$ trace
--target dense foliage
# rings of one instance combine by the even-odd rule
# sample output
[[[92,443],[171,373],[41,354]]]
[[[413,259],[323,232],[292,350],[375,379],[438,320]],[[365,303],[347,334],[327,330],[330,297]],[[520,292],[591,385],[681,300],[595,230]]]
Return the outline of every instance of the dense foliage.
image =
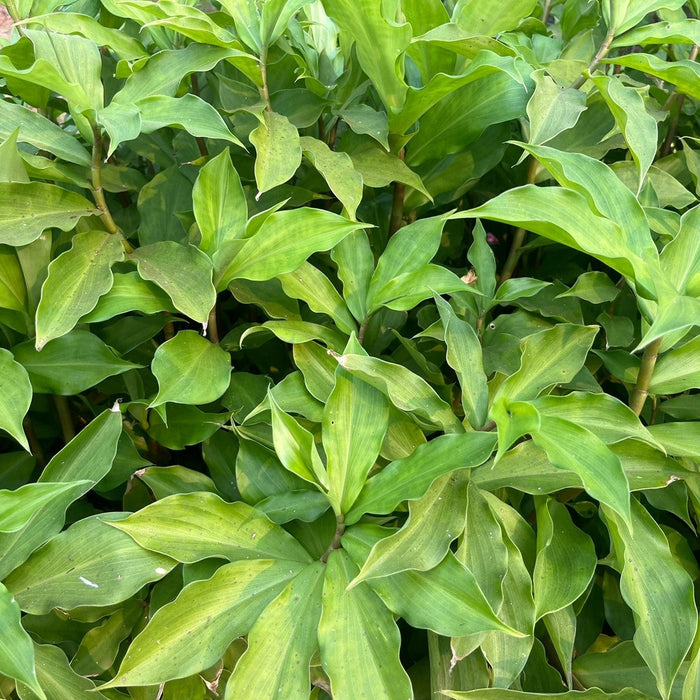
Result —
[[[16,28],[0,46],[0,637],[0,697],[18,699],[386,699],[562,697],[700,698],[700,640],[696,602],[700,452],[700,292],[699,1],[676,0],[280,0],[5,0]]]

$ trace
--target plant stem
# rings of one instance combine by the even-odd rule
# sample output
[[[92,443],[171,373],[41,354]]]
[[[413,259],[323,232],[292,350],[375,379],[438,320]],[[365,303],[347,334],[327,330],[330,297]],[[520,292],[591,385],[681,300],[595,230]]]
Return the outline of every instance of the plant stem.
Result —
[[[122,235],[112,216],[108,206],[105,200],[101,174],[102,162],[103,140],[100,128],[95,123],[91,124],[93,135],[93,140],[91,170],[91,178],[93,198],[102,215],[102,220],[107,231],[111,234],[115,234],[121,236],[123,245],[127,253],[133,252],[133,250],[128,242]]]
[[[669,101],[669,110],[672,110],[671,119],[669,124],[669,128],[663,143],[658,155],[662,158],[670,154],[672,144],[676,136],[680,116],[685,99],[685,94],[676,92]],[[700,46],[694,45],[689,55],[689,60],[694,61],[697,59],[698,53]]]
[[[585,73],[580,76],[569,86],[574,89],[579,89],[585,82],[588,76],[595,71],[599,64],[607,55],[610,50],[611,44],[615,36],[615,28],[611,27],[593,59],[589,65]]]
[[[267,70],[268,46],[264,44],[261,50],[260,60],[262,83],[260,90],[261,97],[262,97],[266,104],[266,110],[272,111],[272,107],[269,94]]]
[[[512,277],[519,260],[526,233],[525,229],[519,227],[514,233],[509,253],[500,276],[500,282],[501,284]],[[529,157],[530,162],[526,180],[526,184],[534,184],[537,173],[538,166],[538,162],[533,156]]]
[[[218,344],[220,339],[219,338],[217,318],[217,308],[216,303],[209,314],[207,328],[210,339],[213,344]]]
[[[658,356],[660,346],[663,338],[659,338],[645,347],[636,383],[630,402],[630,407],[638,417],[641,413],[646,400],[654,369]]]
[[[328,558],[333,551],[341,548],[341,540],[345,530],[345,523],[343,513],[337,515],[336,520],[337,524],[335,533],[331,543],[321,558],[321,562],[327,563]]]
[[[203,137],[199,136],[195,138],[201,156],[205,157],[209,155],[208,149],[205,141]],[[198,97],[200,93],[199,87],[198,80],[196,73],[192,73],[191,76],[192,93]]]
[[[403,223],[404,204],[406,187],[404,183],[396,181],[394,185],[392,209],[390,218],[388,235],[390,237],[399,230]],[[405,154],[403,147],[399,153],[399,159],[404,160]]]
[[[359,327],[358,334],[358,342],[362,345],[364,340],[367,328],[369,321],[369,316],[362,321]]]
[[[54,395],[53,399],[60,422],[64,443],[70,442],[75,435],[75,430],[71,413],[67,398],[64,396]]]
[[[550,12],[551,8],[552,0],[545,0],[543,8],[542,21],[545,26],[549,19]]]
[[[43,449],[38,439],[31,420],[28,415],[23,421],[23,426],[31,452],[36,460],[38,466],[42,469],[46,466],[47,462]]]

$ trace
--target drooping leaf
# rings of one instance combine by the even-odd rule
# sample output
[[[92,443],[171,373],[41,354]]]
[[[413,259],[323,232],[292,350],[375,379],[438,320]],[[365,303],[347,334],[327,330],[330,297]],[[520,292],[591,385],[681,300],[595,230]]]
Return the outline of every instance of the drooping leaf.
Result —
[[[497,4],[484,4],[476,0],[458,0],[455,4],[452,14],[452,21],[470,33],[480,35],[491,36],[507,30],[515,29],[519,23],[533,11],[537,3],[532,0],[517,0],[505,6]]]
[[[129,256],[137,262],[139,275],[145,280],[154,282],[167,293],[176,308],[187,316],[206,326],[210,312],[216,301],[216,291],[212,282],[212,262],[203,252],[191,245],[183,245],[170,241],[162,241],[139,247]]]
[[[255,162],[255,177],[258,188],[259,195],[275,187],[288,181],[294,174],[301,163],[302,151],[299,135],[297,129],[285,116],[265,109],[262,121],[250,134],[249,138],[256,150],[257,156]]]
[[[34,650],[31,639],[22,626],[20,608],[14,597],[2,583],[0,583],[0,621],[2,619],[3,633],[0,639],[0,672],[5,675],[27,684],[42,700],[46,700],[46,696],[38,682],[35,667]]]
[[[182,331],[158,347],[154,355],[151,368],[159,387],[158,393],[151,403],[151,408],[170,401],[185,404],[205,404],[214,401],[222,395],[228,386],[230,378],[231,366],[229,354],[194,331]]]
[[[309,692],[310,680],[309,663],[318,646],[318,624],[321,613],[321,605],[325,568],[321,562],[313,562],[301,571],[261,614],[249,633],[247,650],[238,662],[226,686],[225,700],[234,700],[241,697],[293,698],[305,696]],[[262,665],[266,673],[259,673]]]
[[[683,4],[682,0],[605,0],[602,4],[602,13],[608,28],[614,30],[616,34],[620,34],[634,27],[648,14],[662,7],[676,9]]]
[[[123,517],[116,514],[106,514],[81,520],[40,548],[5,580],[5,584],[13,594],[22,609],[33,614],[46,614],[54,607],[71,609],[82,606],[101,606],[114,604],[127,599],[147,583],[164,577],[177,563],[168,557],[143,549],[130,537],[107,524],[110,518]]]
[[[574,690],[561,693],[537,693],[498,688],[486,688],[470,691],[460,691],[444,690],[442,693],[455,700],[475,700],[482,697],[486,700],[549,700],[549,698],[567,700],[607,700],[611,698],[615,700],[650,700],[651,696],[642,694],[636,689],[627,688],[616,692],[609,693],[597,688],[580,691]]]
[[[593,576],[597,563],[597,557],[592,539],[574,525],[565,506],[552,499],[542,499],[537,504],[538,528],[538,554],[533,575],[534,592],[536,615],[538,619],[550,613],[560,610],[573,602],[585,591]]]
[[[673,394],[680,393],[700,386],[700,338],[696,338],[664,354],[656,364],[649,388],[650,393],[663,394]]]
[[[346,591],[349,582],[356,576],[358,569],[347,554],[342,549],[331,552],[326,568],[321,616],[318,633],[322,664],[330,680],[333,695],[341,698],[352,697],[358,700],[392,700],[398,697],[412,699],[413,695],[410,681],[399,661],[400,635],[392,614],[366,582]],[[361,673],[347,663],[348,658],[356,659],[363,669]]]
[[[0,428],[6,431],[28,451],[30,451],[23,427],[23,420],[29,409],[32,398],[32,386],[26,369],[14,359],[13,353],[0,347]]]
[[[16,360],[26,369],[35,392],[70,396],[77,394],[97,384],[107,377],[123,373],[140,366],[121,359],[95,335],[87,331],[75,330],[51,341],[39,352],[35,349],[33,341],[27,341],[12,348]]]
[[[405,458],[391,463],[375,476],[369,479],[346,518],[346,522],[351,523],[356,522],[363,513],[373,513],[384,514],[392,512],[401,501],[421,498],[436,479],[454,470],[479,466],[487,460],[493,451],[496,441],[496,435],[482,432],[471,432],[454,435],[444,435],[418,446],[412,454]]]
[[[660,256],[660,261],[663,272],[680,294],[697,295],[700,291],[700,244],[697,236],[693,234],[697,229],[700,213],[700,207],[693,207],[682,216],[680,229],[675,237],[664,248]],[[684,149],[684,153],[689,150]]]
[[[110,289],[113,278],[111,268],[113,264],[123,259],[124,251],[120,237],[106,232],[91,231],[75,235],[70,249],[59,256],[49,265],[48,276],[42,288],[42,296],[36,313],[36,349],[41,350],[46,343],[71,331],[80,318],[94,309],[100,297]]]
[[[200,672],[214,664],[223,654],[230,643],[237,637],[247,633],[265,608],[301,569],[299,562],[281,560],[258,559],[249,561],[237,561],[219,567],[212,577],[202,581],[196,581],[185,587],[174,601],[158,609],[143,631],[131,643],[114,679],[102,687],[150,685]]]
[[[692,580],[687,572],[675,559],[670,551],[668,541],[660,527],[636,499],[632,499],[630,523],[626,523],[616,514],[605,508],[603,510],[617,558],[622,568],[620,589],[623,597],[634,613],[636,630],[634,636],[634,645],[654,674],[659,691],[664,698],[669,697],[674,679],[695,635],[698,619],[693,594]]]
[[[0,243],[16,246],[26,245],[37,239],[46,228],[55,227],[67,231],[75,227],[81,217],[100,214],[91,202],[80,195],[55,185],[37,182],[21,183],[0,182]]]

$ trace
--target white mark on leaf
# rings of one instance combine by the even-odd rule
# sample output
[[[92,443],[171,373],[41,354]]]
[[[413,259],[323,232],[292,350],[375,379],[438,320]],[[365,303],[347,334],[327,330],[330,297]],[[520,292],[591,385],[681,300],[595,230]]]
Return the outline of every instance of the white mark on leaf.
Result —
[[[99,585],[93,582],[82,576],[81,577],[80,575],[79,580],[86,585],[93,588],[99,588]]]

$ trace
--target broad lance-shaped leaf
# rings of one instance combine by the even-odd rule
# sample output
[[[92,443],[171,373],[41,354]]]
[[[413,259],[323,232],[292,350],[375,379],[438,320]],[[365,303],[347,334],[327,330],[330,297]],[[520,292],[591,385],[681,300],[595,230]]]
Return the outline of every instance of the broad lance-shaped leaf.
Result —
[[[592,539],[586,534],[574,525],[565,506],[557,501],[548,498],[537,501],[538,536],[538,553],[533,576],[535,606],[537,620],[549,613],[562,609],[576,600],[583,594],[594,575],[598,560]]]
[[[593,212],[583,195],[569,188],[545,187],[526,185],[503,192],[483,205],[471,210],[454,214],[452,218],[484,218],[516,225],[577,250],[585,252],[600,260],[622,274],[628,279],[642,285],[649,295],[654,286],[647,264],[639,256],[636,250],[629,248],[622,226]]]
[[[369,479],[346,518],[346,522],[350,524],[355,522],[365,513],[387,514],[392,512],[401,501],[421,498],[436,479],[457,469],[476,467],[484,463],[491,455],[496,444],[497,437],[493,433],[477,432],[470,432],[461,434],[440,436],[420,446],[407,457],[390,463],[376,475]]]
[[[389,113],[399,110],[405,99],[407,86],[404,80],[404,61],[401,55],[408,46],[411,39],[411,26],[407,23],[398,24],[393,17],[386,18],[383,7],[372,0],[324,0],[324,6],[327,13],[355,43],[359,64],[376,88],[380,98]]]
[[[21,615],[19,606],[14,597],[2,583],[0,583],[0,622],[4,631],[0,638],[0,673],[28,685],[42,700],[46,700],[46,696],[40,686],[36,676],[35,667],[34,649],[31,639],[22,626],[20,620]]]
[[[248,208],[239,176],[232,164],[228,149],[224,149],[219,155],[209,161],[200,171],[193,189],[193,198],[194,214],[200,231],[201,239],[198,247],[214,261],[214,279],[218,289],[219,275],[229,264],[242,245],[240,238],[244,235],[248,213]]]
[[[681,218],[681,227],[677,234],[664,248],[660,256],[660,261],[663,272],[679,293],[694,296],[700,295],[700,238],[696,235],[700,222],[700,206],[696,206],[685,213]]]
[[[158,609],[143,631],[139,633],[129,647],[114,679],[102,687],[153,685],[177,678],[183,678],[212,666],[223,654],[233,640],[247,633],[267,606],[301,570],[304,565],[296,561],[259,559],[234,562],[220,566],[211,578],[191,583],[184,588],[175,600]]]
[[[157,501],[122,520],[110,521],[110,525],[128,534],[141,546],[149,550],[170,556],[179,561],[191,563],[211,557],[222,557],[233,561],[241,559],[292,559],[307,563],[311,558],[300,544],[288,533],[250,506],[242,502],[227,503],[215,494],[206,491],[174,495]]]
[[[229,384],[231,369],[230,355],[222,349],[194,331],[189,330],[180,332],[157,348],[153,358],[151,368],[159,387],[158,393],[151,403],[151,407],[161,405],[169,401],[184,404],[206,404],[216,400],[225,392]]]
[[[7,431],[25,450],[30,451],[23,427],[23,420],[29,409],[33,395],[31,382],[26,370],[20,363],[16,362],[12,352],[0,347],[0,429]]]
[[[96,690],[95,683],[90,679],[76,673],[62,649],[52,644],[35,644],[34,648],[37,676],[41,686],[51,700],[107,700],[106,696]],[[34,693],[20,683],[18,687],[18,694],[22,700],[36,700]]]
[[[258,230],[249,237],[231,263],[221,275],[221,284],[228,284],[231,280],[240,278],[260,281],[270,279],[278,275],[294,271],[313,253],[331,249],[352,231],[366,227],[366,224],[354,222],[331,212],[306,207],[297,209],[275,212],[266,217]]]
[[[100,296],[109,291],[113,278],[111,268],[113,264],[123,259],[124,251],[120,236],[98,231],[91,231],[74,235],[71,248],[53,260],[49,266],[47,279],[42,287],[42,294],[36,316],[36,349],[41,350],[48,341],[66,334],[73,329],[80,318],[94,309]]]
[[[16,246],[23,246],[39,238],[45,229],[52,227],[67,231],[75,227],[81,217],[100,214],[93,204],[81,195],[52,184],[36,182],[24,183],[0,182],[0,243]]]
[[[183,245],[170,241],[162,241],[138,248],[129,256],[137,262],[139,274],[143,279],[154,282],[168,294],[176,308],[185,315],[200,323],[206,328],[210,312],[216,301],[216,291],[212,282],[212,262],[203,252],[191,245]]]
[[[389,422],[389,405],[385,396],[371,385],[352,375],[338,366],[335,375],[335,386],[329,397],[324,410],[322,440],[327,459],[327,467],[329,486],[329,499],[337,513],[346,513],[350,508],[363,488],[367,476],[379,455]]]
[[[488,394],[487,379],[483,369],[482,349],[477,334],[469,323],[458,317],[450,305],[440,297],[435,297],[444,330],[448,364],[456,371],[460,386],[463,406],[467,420],[474,429],[480,429],[486,421],[488,409]]]
[[[549,329],[527,336],[521,342],[522,355],[520,368],[503,382],[495,397],[506,397],[510,400],[521,400],[534,398],[547,388],[557,384],[565,384],[571,381],[583,365],[598,330],[598,326],[579,326],[572,324],[559,324]]]
[[[363,190],[363,182],[362,177],[355,169],[348,153],[332,151],[325,142],[305,135],[299,139],[303,153],[324,178],[333,193],[347,210],[348,215],[351,219],[355,218],[357,208],[361,202]]]
[[[400,634],[393,615],[366,582],[347,591],[347,586],[359,571],[345,551],[340,549],[331,552],[327,562],[323,592],[323,607],[318,633],[322,665],[330,680],[333,697],[380,700],[411,699],[413,695],[410,681],[399,660]],[[362,672],[348,663],[348,659],[357,659],[362,665]]]
[[[691,577],[673,555],[663,531],[650,515],[636,499],[632,499],[629,525],[607,507],[602,509],[611,537],[617,559],[622,569],[620,588],[623,597],[634,613],[635,623],[634,645],[654,674],[659,691],[664,698],[669,698],[673,681],[695,635],[698,619]]]
[[[122,359],[99,338],[95,334],[81,330],[74,330],[67,334],[51,341],[40,351],[36,351],[33,341],[26,341],[12,348],[16,360],[28,373],[34,392],[68,396],[78,394],[97,384],[105,378],[123,373],[141,366]]]
[[[606,692],[596,687],[581,691],[575,690],[558,693],[538,693],[499,688],[486,688],[470,691],[463,691],[443,690],[442,694],[454,700],[503,700],[548,700],[552,699],[569,700],[652,700],[651,696],[642,693],[635,688],[626,688],[617,692]]]
[[[286,469],[312,484],[321,484],[325,489],[329,487],[328,475],[316,448],[313,435],[296,421],[293,417],[286,413],[280,408],[271,392],[268,392],[272,421],[273,440],[276,453]]]
[[[420,419],[429,425],[437,425],[447,432],[461,433],[464,429],[448,404],[442,400],[426,381],[403,366],[381,360],[377,358],[355,354],[344,354],[336,358],[342,367],[383,392],[397,408],[413,413]]]
[[[453,637],[484,632],[496,629],[513,632],[497,618],[470,570],[460,563],[451,552],[435,567],[427,571],[408,571],[368,580],[369,585],[379,596],[391,611],[403,618],[413,627],[432,630],[439,634]],[[342,541],[343,547],[357,565],[362,565],[373,546],[391,531],[375,525],[361,524],[346,531]]]
[[[311,658],[318,648],[318,627],[321,614],[321,603],[326,568],[322,562],[313,562],[303,569],[265,609],[252,627],[248,636],[248,648],[240,659],[227,682],[224,700],[236,700],[240,698],[303,698],[309,693],[310,675],[309,665]]]
[[[608,28],[614,29],[616,36],[634,27],[648,14],[662,8],[677,9],[684,4],[683,0],[604,0],[601,4],[602,14]]]
[[[522,20],[529,16],[538,4],[532,0],[515,0],[507,5],[495,4],[484,4],[476,0],[458,0],[455,4],[452,16],[452,21],[471,33],[493,36],[504,31],[514,29],[519,25]]]
[[[6,579],[5,584],[24,611],[39,615],[49,613],[52,608],[72,609],[84,606],[106,606],[124,601],[146,584],[164,577],[176,564],[175,560],[140,547],[132,538],[109,525],[110,519],[123,517],[123,514],[104,514],[79,521],[41,547]]]
[[[641,190],[647,173],[655,158],[658,136],[657,124],[655,118],[647,112],[643,98],[635,88],[624,86],[621,81],[613,77],[603,76],[596,76],[591,78],[599,90],[611,111],[617,124],[621,131],[636,164],[639,175],[637,193]]]
[[[656,364],[649,389],[650,393],[663,394],[681,393],[689,389],[700,387],[700,337],[696,336],[694,339],[664,354]]]
[[[535,83],[535,89],[527,105],[527,112],[530,124],[529,142],[533,144],[542,144],[552,139],[560,133],[575,126],[581,113],[586,109],[586,96],[582,91],[569,88],[563,89],[550,77],[546,73],[544,68],[533,72],[531,76]]]
[[[256,150],[255,171],[255,177],[258,189],[258,197],[273,188],[288,181],[294,174],[301,163],[302,153],[299,134],[296,127],[284,116],[269,110],[264,110],[260,124],[250,133],[249,138]]]
[[[381,577],[410,570],[425,571],[431,569],[444,559],[451,543],[460,533],[463,525],[466,502],[466,482],[463,472],[442,477],[435,481],[423,497],[409,503],[409,518],[399,531],[377,542],[368,556],[360,572],[350,585],[355,586],[367,579]]]

